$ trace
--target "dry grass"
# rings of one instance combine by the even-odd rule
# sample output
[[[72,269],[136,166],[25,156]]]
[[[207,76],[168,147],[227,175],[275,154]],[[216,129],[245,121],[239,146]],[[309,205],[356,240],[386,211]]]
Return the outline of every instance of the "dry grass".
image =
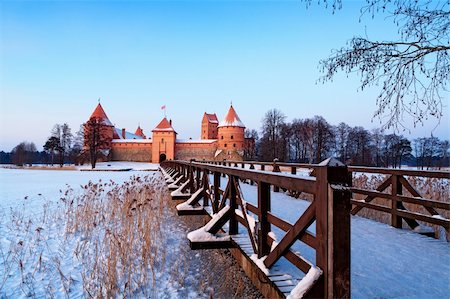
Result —
[[[449,202],[449,180],[445,179],[413,177],[407,177],[407,179],[412,186],[420,193],[423,198],[437,200],[435,201]],[[375,190],[387,177],[384,175],[373,175],[369,176],[362,174],[353,177],[353,186],[362,189]],[[391,224],[391,215],[387,213],[365,208],[363,208],[357,215],[378,221],[387,224]],[[450,235],[448,231],[439,226],[430,224],[424,222],[418,221],[422,225],[431,227],[434,229],[437,238],[442,238],[445,233],[445,238],[450,242]],[[421,213],[425,215],[431,215],[423,207],[415,204],[408,203],[404,203],[405,208],[410,211]],[[391,203],[390,200],[380,198],[376,198],[371,202],[373,203],[390,207]],[[436,209],[440,215],[450,220],[450,211]],[[360,200],[364,198],[364,195],[354,194],[354,198]],[[403,194],[407,196],[412,196],[404,187],[403,190]],[[391,187],[382,192],[391,193]],[[403,223],[403,227],[407,227],[407,223]]]
[[[0,230],[12,239],[7,247],[0,241],[0,294],[6,294],[5,284],[9,290],[20,275],[21,279],[18,285],[25,296],[36,297],[59,297],[62,293],[72,298],[74,284],[81,284],[83,292],[79,291],[75,296],[82,294],[86,297],[155,297],[157,274],[164,271],[166,255],[165,238],[162,227],[167,201],[161,186],[156,180],[162,179],[158,176],[135,177],[120,186],[113,181],[92,183],[82,186],[83,191],[80,195],[70,187],[62,194],[58,208],[50,209],[52,202],[47,202],[42,213],[26,217],[20,209],[10,212],[8,221],[0,222]]]
[[[67,218],[66,233],[82,236],[75,252],[76,257],[82,265],[83,286],[86,293],[93,297],[127,297],[139,294],[148,297],[156,295],[147,290],[155,290],[156,274],[163,271],[166,254],[163,230],[160,228],[164,215],[165,201],[155,197],[161,196],[161,190],[155,190],[154,176],[142,178],[134,177],[129,181],[120,186],[112,182],[95,184],[91,183],[85,186],[85,193],[74,200],[64,198]],[[110,190],[105,193],[105,188]]]

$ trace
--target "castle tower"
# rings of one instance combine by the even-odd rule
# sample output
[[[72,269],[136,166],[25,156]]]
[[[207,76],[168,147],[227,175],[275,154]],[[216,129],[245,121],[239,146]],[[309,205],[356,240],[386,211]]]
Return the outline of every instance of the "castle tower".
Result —
[[[215,113],[213,114],[208,114],[205,112],[202,120],[201,131],[201,139],[217,139],[218,133],[217,128],[218,130],[218,123],[219,125],[218,119]]]
[[[160,123],[156,127],[152,132],[153,133],[152,144],[152,163],[157,163],[161,162],[165,160],[173,160],[175,155],[175,143],[177,134],[173,128],[170,120],[169,122],[165,116]]]
[[[89,140],[85,137],[89,135],[89,130],[92,130],[89,125],[90,122],[95,119],[101,124],[100,126],[99,137],[103,140],[100,143],[99,149],[104,150],[111,150],[111,142],[114,137],[114,133],[115,131],[114,126],[109,119],[100,103],[99,102],[97,106],[89,118],[88,122],[85,123],[84,126],[85,144],[84,145],[86,149],[89,145]]]
[[[144,139],[146,139],[146,135],[144,134],[142,129],[141,128],[139,124],[138,127],[135,132],[135,135],[142,137]]]
[[[226,155],[226,159],[242,159],[244,146],[244,134],[245,126],[240,119],[237,114],[232,105],[231,105],[228,112],[225,117],[224,120],[219,123],[218,128],[218,149],[223,151]]]

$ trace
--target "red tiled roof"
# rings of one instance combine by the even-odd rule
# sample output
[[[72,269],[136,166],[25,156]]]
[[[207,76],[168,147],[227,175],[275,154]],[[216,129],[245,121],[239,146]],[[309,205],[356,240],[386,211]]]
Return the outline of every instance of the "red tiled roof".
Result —
[[[171,131],[175,132],[175,131],[168,120],[164,117],[162,120],[156,127],[152,132],[157,131]]]
[[[245,126],[240,119],[237,114],[232,105],[231,105],[227,114],[222,122],[220,122],[219,127],[232,126],[236,127],[240,127],[245,128]]]
[[[94,111],[90,117],[90,119],[95,118],[101,119],[102,120],[104,125],[113,126],[106,114],[100,103],[98,103],[98,104]]]
[[[139,125],[135,132],[135,135],[141,136],[141,137],[145,138],[145,134],[144,134],[142,129],[141,129]]]
[[[213,123],[218,123],[218,119],[216,114],[214,113],[215,114],[211,114],[205,113],[205,115],[207,118],[208,122]]]

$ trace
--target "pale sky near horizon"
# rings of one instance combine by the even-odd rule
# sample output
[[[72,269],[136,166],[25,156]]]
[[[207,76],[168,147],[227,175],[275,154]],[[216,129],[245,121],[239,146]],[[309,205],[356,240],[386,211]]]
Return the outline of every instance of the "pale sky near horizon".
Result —
[[[380,126],[380,119],[372,120],[378,88],[359,91],[359,78],[355,75],[340,74],[333,82],[315,84],[321,74],[318,69],[319,59],[328,57],[333,49],[342,47],[353,35],[366,35],[373,39],[388,39],[396,36],[396,29],[391,20],[378,16],[373,20],[367,16],[359,23],[360,1],[344,1],[344,8],[333,15],[331,11],[314,5],[308,9],[298,1],[76,1],[7,1],[0,1],[0,150],[9,151],[22,140],[34,141],[40,151],[54,124],[67,122],[75,133],[92,112],[99,98],[110,120],[118,127],[134,132],[139,123],[148,136],[164,115],[161,106],[166,105],[168,118],[172,119],[179,138],[199,138],[201,118],[204,112],[215,113],[222,120],[231,102],[247,128],[260,130],[262,118],[269,109],[277,108],[287,116],[287,121],[321,115],[333,126],[343,121],[351,126],[362,126],[369,130]],[[444,93],[444,117],[439,125],[434,118],[414,128],[411,121],[404,120],[411,132],[398,132],[410,139],[433,135],[443,139],[449,139],[449,93]]]

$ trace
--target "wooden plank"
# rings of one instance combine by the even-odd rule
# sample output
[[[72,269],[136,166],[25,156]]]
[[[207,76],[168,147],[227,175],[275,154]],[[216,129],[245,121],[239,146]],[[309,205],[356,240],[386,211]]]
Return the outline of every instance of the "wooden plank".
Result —
[[[230,218],[231,214],[231,208],[230,208],[219,218],[209,230],[208,232],[212,234],[216,234]]]
[[[237,194],[236,183],[237,179],[234,175],[229,177],[229,182],[228,186],[230,187],[230,207],[229,211],[231,212],[229,216],[229,234],[231,235],[238,234],[238,223],[236,219],[236,215],[235,211],[237,207]]]
[[[397,196],[398,199],[404,202],[411,203],[424,206],[425,207],[430,207],[443,209],[450,210],[450,203],[433,200],[424,198],[412,197],[401,195],[403,196]],[[378,198],[382,198],[392,200],[392,195],[390,194],[376,191],[372,191],[364,189],[354,188],[350,188],[351,192],[358,194],[366,195],[370,195],[371,197]]]
[[[268,221],[272,224],[276,226],[284,231],[287,231],[291,229],[293,225],[288,222],[277,217],[269,212],[267,218],[268,216]],[[303,242],[309,246],[315,249],[317,245],[317,241],[315,236],[313,236],[310,232],[306,231],[298,240],[302,241]]]
[[[387,177],[376,189],[376,191],[382,192],[383,191],[388,188],[391,184],[391,177]],[[351,214],[354,215],[358,213],[363,207],[359,206],[357,206],[352,209]],[[366,202],[368,202],[372,201],[375,197],[369,196],[367,196],[367,197],[363,199]]]
[[[271,209],[270,186],[269,184],[262,182],[258,182],[257,192],[258,200],[258,207],[257,211],[258,219],[260,224],[260,228],[258,232],[257,231],[258,237],[258,258],[269,254],[270,248],[268,241],[268,235],[271,230],[271,226],[268,220],[268,214]]]
[[[339,185],[337,189],[333,184],[329,190],[329,199],[332,210],[329,211],[329,220],[332,224],[330,233],[332,237],[331,243],[332,247],[329,252],[329,263],[332,263],[332,277],[328,278],[332,280],[333,286],[332,297],[337,298],[350,298],[351,293],[350,282],[350,274],[351,268],[350,264],[351,260],[351,220],[350,215],[351,205],[350,201],[351,193],[348,189],[344,189]],[[348,171],[336,167],[328,168],[328,172],[333,172]]]
[[[408,211],[398,210],[397,212],[401,217],[406,218],[412,219],[442,226],[446,229],[450,229],[450,220],[445,218],[438,218],[421,214],[419,213]]]
[[[313,223],[315,219],[316,207],[315,202],[313,202],[306,210],[296,222],[293,226],[281,240],[279,244],[271,251],[267,257],[264,262],[265,266],[268,268],[272,267],[275,262],[284,255],[301,234],[305,232],[308,227]]]
[[[295,175],[280,173],[275,173],[255,170],[251,170],[231,167],[219,166],[212,165],[195,162],[194,165],[207,170],[214,172],[214,171],[229,175],[235,176],[241,179],[249,179],[253,181],[262,181],[267,183],[271,185],[275,185],[285,189],[314,194],[315,190],[315,178],[308,178]],[[186,163],[184,162],[176,162],[179,163]]]
[[[422,197],[406,179],[402,176],[401,175],[400,180],[401,183],[413,196],[418,197]],[[432,207],[423,205],[426,210],[432,215],[439,215],[439,213]],[[450,203],[446,203],[449,205],[450,207]],[[448,207],[447,210],[449,209]]]
[[[379,174],[398,175],[410,176],[423,177],[437,178],[450,179],[450,172],[446,171],[432,171],[416,170],[394,169],[386,168],[368,167],[352,166],[348,166],[348,170],[352,172],[373,173]]]
[[[402,186],[399,180],[398,179],[398,175],[392,175],[391,178],[391,193],[392,197],[391,204],[391,226],[395,227],[396,228],[402,228],[402,219],[397,213],[397,209],[401,209],[401,205],[400,207],[401,202],[397,200],[397,196],[395,195],[402,195]]]
[[[354,205],[358,206],[362,208],[367,208],[391,214],[391,209],[388,207],[381,205],[376,204],[352,199],[351,202]]]

